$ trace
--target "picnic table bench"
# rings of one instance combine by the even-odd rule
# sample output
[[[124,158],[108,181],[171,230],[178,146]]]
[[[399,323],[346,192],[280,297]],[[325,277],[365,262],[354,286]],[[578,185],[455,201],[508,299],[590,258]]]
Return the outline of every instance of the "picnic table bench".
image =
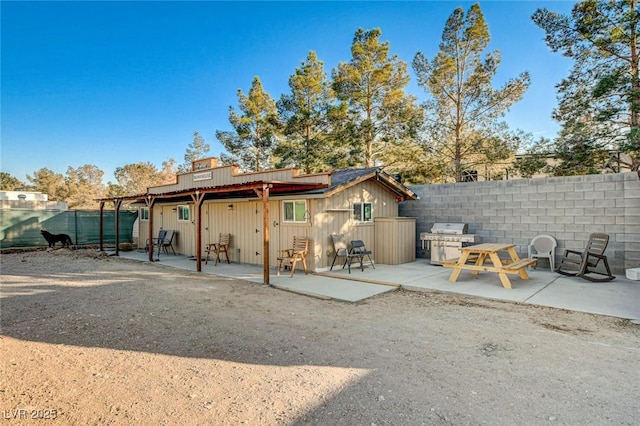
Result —
[[[511,289],[511,282],[508,276],[510,274],[518,274],[522,280],[528,280],[528,275],[525,268],[536,264],[536,259],[528,258],[520,259],[515,249],[515,244],[486,243],[461,248],[461,257],[454,259],[450,259],[442,263],[443,266],[454,269],[448,281],[456,282],[462,270],[470,270],[475,276],[480,272],[492,272],[497,273],[504,288]],[[499,253],[505,251],[509,254],[509,258],[504,259],[500,258]]]

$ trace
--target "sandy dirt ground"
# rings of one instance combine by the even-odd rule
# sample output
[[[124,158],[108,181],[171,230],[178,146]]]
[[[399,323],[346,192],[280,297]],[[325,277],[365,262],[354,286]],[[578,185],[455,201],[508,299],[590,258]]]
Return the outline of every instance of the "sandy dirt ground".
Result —
[[[547,308],[506,303],[440,293],[393,292],[355,304],[315,299],[252,283],[100,255],[95,250],[62,250],[1,254],[0,424],[121,425],[219,425],[234,424],[263,425],[633,425],[640,420],[640,327],[625,320]]]

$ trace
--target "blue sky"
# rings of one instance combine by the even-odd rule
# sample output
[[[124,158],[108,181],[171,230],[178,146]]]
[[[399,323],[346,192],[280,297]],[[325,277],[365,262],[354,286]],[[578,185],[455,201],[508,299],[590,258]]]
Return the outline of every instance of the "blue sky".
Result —
[[[63,175],[69,166],[76,168],[89,163],[105,171],[104,182],[116,182],[113,173],[116,167],[148,160],[160,168],[162,162],[171,157],[183,164],[185,151],[196,130],[211,146],[210,155],[217,156],[224,150],[215,137],[216,130],[229,130],[228,107],[237,108],[237,89],[247,93],[254,76],[259,76],[266,91],[275,99],[289,92],[288,79],[312,49],[324,63],[327,74],[342,61],[348,63],[354,34],[358,28],[383,30],[381,40],[390,42],[391,53],[408,63],[412,80],[407,91],[424,101],[426,92],[416,84],[410,64],[418,50],[430,58],[436,54],[446,20],[458,5],[467,10],[473,2],[442,1],[340,2],[1,2],[0,6],[1,26],[1,170],[26,182],[26,175],[45,167]],[[480,1],[491,35],[490,50],[501,50],[502,60],[494,88],[528,70],[533,81],[523,100],[512,108],[506,119],[512,127],[553,139],[559,127],[550,117],[556,102],[555,85],[568,74],[572,62],[549,50],[543,41],[544,33],[529,18],[540,7],[567,14],[574,3],[563,1]]]

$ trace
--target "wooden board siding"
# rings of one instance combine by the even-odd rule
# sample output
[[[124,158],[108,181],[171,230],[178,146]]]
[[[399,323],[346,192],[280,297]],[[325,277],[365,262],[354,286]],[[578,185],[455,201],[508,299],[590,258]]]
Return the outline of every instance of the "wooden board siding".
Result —
[[[263,207],[261,201],[225,201],[223,202],[208,202],[203,205],[203,247],[208,243],[216,241],[220,232],[231,234],[230,261],[235,262],[262,265],[263,261],[263,240],[264,236],[263,221]],[[310,224],[295,224],[283,223],[281,212],[282,200],[270,200],[269,205],[270,257],[269,264],[274,267],[277,265],[277,259],[280,249],[288,248],[292,244],[294,236],[304,236],[312,238]],[[308,262],[309,268],[313,266],[313,262]],[[230,210],[229,205],[233,206]]]
[[[278,253],[280,249],[286,249],[292,247],[294,236],[309,238],[309,250],[307,256],[307,264],[309,271],[315,270],[316,260],[319,249],[317,248],[314,233],[313,218],[315,214],[314,204],[311,200],[307,200],[307,209],[309,220],[305,223],[292,223],[284,221],[283,212],[283,203],[284,199],[278,199],[271,202],[270,206],[272,231],[271,232],[271,239],[270,264],[276,266]],[[304,201],[304,198],[287,198],[286,201]],[[302,265],[298,268],[302,272]],[[273,226],[275,220],[277,225]]]
[[[194,247],[195,235],[195,213],[193,204],[163,204],[154,206],[154,233],[157,234],[160,229],[169,230],[174,230],[176,233],[173,240],[173,246],[176,252],[181,254],[190,256],[195,255]],[[186,205],[190,210],[190,221],[178,221],[178,214],[177,209],[178,205]]]
[[[261,202],[255,201],[234,201],[228,200],[220,202],[205,202],[202,207],[203,213],[202,231],[203,235],[203,246],[209,243],[217,242],[220,233],[231,233],[231,240],[229,254],[230,261],[235,263],[262,264],[261,254],[263,245],[262,222],[262,213]]]
[[[138,244],[138,248],[140,248],[144,249],[148,238],[149,230],[149,221],[147,220],[139,220]],[[157,236],[157,232],[156,230],[156,234]]]
[[[416,236],[415,229],[416,219],[405,217],[377,217],[374,219],[375,225],[375,232],[376,262],[381,264],[396,265],[415,261],[416,257]]]
[[[355,221],[352,214],[354,202],[372,202],[372,218],[381,217],[395,217],[398,213],[398,205],[395,198],[395,194],[377,184],[372,179],[339,192],[328,198],[324,199],[313,200],[315,206],[314,225],[314,233],[316,244],[316,267],[321,268],[329,267],[334,257],[333,247],[330,236],[332,233],[339,234],[344,234],[347,242],[354,240],[362,240],[368,249],[372,249],[374,262],[376,257],[375,238],[375,221],[364,223]]]
[[[145,248],[146,243],[149,238],[149,221],[139,221],[139,235],[138,244],[139,248]],[[154,206],[154,214],[153,221],[154,225],[153,238],[157,237],[160,229],[162,228],[162,219],[165,215],[161,214],[162,209],[158,206]]]
[[[231,262],[262,265],[263,235],[262,202],[258,201],[247,201],[225,200],[221,201],[203,203],[201,212],[202,216],[202,253],[207,244],[217,241],[220,233],[231,233],[229,256]],[[195,205],[187,204],[190,208],[191,222],[177,221],[177,208],[179,204],[164,204],[154,206],[154,237],[161,228],[167,230],[172,229],[178,232],[174,246],[177,252],[184,255],[195,255]],[[280,226],[280,207],[281,201],[270,201],[271,228],[270,265],[275,266],[278,251],[283,243],[282,248],[287,247],[291,244],[294,235],[308,236],[309,230],[302,226]],[[144,247],[149,231],[149,221],[141,221],[139,229],[140,240],[139,246]]]
[[[307,259],[310,272],[320,268],[328,268],[333,258],[333,247],[330,237],[331,233],[344,234],[347,242],[358,239],[364,241],[367,247],[373,251],[373,257],[376,261],[376,217],[396,217],[398,213],[398,205],[394,194],[371,179],[338,192],[328,198],[307,198],[308,223],[284,223],[282,204],[284,200],[290,201],[305,200],[302,196],[271,198],[269,207],[270,255],[269,263],[271,267],[276,267],[279,250],[290,247],[295,235],[310,238],[309,253]],[[220,233],[231,233],[231,240],[229,254],[230,262],[263,265],[263,231],[262,202],[257,200],[217,200],[204,202],[202,206],[202,251],[207,244],[217,241]],[[174,245],[176,252],[185,255],[195,255],[195,207],[191,202],[190,222],[177,222],[177,204],[159,204],[154,207],[154,237],[160,228],[178,231]],[[372,202],[373,221],[365,223],[357,222],[353,219],[353,202]],[[140,221],[140,246],[143,247],[148,236],[148,221]]]
[[[190,221],[178,221],[177,204],[159,204],[154,206],[153,211],[154,216],[153,221],[154,226],[153,237],[156,238],[161,229],[168,230],[174,230],[176,233],[173,240],[173,246],[176,252],[182,254],[190,256],[195,254],[193,241],[195,241],[195,213],[193,204],[187,204],[190,209]],[[149,237],[149,221],[139,221],[139,231],[138,248],[144,248]]]

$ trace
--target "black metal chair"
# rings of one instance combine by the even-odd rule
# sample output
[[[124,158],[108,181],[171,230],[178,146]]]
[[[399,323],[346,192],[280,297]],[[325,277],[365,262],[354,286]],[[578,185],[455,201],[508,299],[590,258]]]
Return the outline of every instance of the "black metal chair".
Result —
[[[163,237],[159,237],[156,243],[158,248],[158,256],[163,249],[166,254],[169,254],[169,247],[175,256],[176,254],[175,250],[173,246],[173,240],[176,232],[172,230],[167,230]]]
[[[371,257],[372,251],[366,249],[364,242],[360,240],[351,240],[351,248],[349,252],[349,256],[347,259],[349,267],[349,273],[354,258],[358,259],[360,263],[361,270],[364,271],[364,257],[367,256],[373,269],[375,269],[374,263]]]
[[[345,261],[342,268],[349,264],[349,274],[350,272],[350,261],[352,257],[359,257],[359,254],[353,254],[349,251],[346,243],[344,240],[344,235],[340,234],[341,235],[332,234],[331,237],[333,243],[334,251],[334,257],[330,268],[330,272],[333,269],[335,262],[338,257],[344,257]]]
[[[165,239],[167,232],[166,230],[160,229],[157,238],[147,239],[145,245],[145,251],[148,251],[150,243],[154,248],[158,245],[159,241],[163,241]]]
[[[600,233],[591,233],[586,249],[582,252],[573,250],[565,249],[562,259],[556,271],[561,274],[571,276],[576,276],[594,282],[604,282],[613,280],[615,278],[611,273],[607,258],[604,254],[610,237],[606,234]],[[601,271],[596,270],[599,264],[603,265],[605,271]],[[591,275],[601,276],[604,278],[598,278]]]

